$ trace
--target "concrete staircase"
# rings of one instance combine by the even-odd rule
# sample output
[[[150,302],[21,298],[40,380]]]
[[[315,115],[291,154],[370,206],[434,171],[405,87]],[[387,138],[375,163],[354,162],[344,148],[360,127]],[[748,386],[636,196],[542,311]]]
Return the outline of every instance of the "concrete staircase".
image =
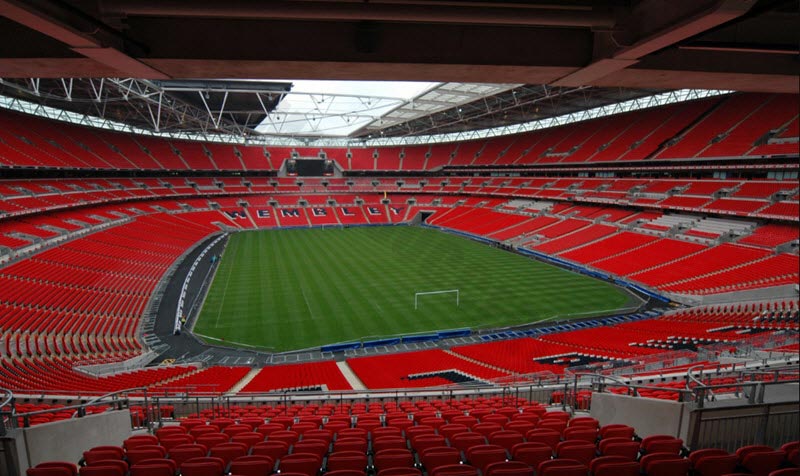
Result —
[[[336,363],[340,370],[343,375],[350,385],[354,390],[367,390],[367,388],[356,374],[352,370],[349,366],[345,361],[337,361]]]
[[[228,394],[235,394],[242,390],[246,385],[250,383],[253,379],[261,370],[261,368],[253,368],[238,382],[229,390]]]

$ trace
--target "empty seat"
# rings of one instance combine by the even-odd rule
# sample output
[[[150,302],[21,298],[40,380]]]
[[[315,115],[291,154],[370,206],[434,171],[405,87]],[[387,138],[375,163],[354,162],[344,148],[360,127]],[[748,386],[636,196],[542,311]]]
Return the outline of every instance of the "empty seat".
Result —
[[[458,464],[456,465],[448,465],[439,467],[434,470],[431,476],[478,476],[479,473],[477,468],[475,468],[469,465],[464,465]]]
[[[133,466],[134,465],[145,460],[152,459],[164,458],[167,453],[164,447],[157,445],[144,445],[130,450],[126,452],[126,458],[129,464]]]
[[[485,476],[534,476],[534,469],[523,462],[515,461],[506,461],[489,464],[482,473]]]
[[[324,473],[327,476],[366,476],[366,473],[364,471],[350,470],[337,470]]]
[[[203,445],[210,449],[217,445],[227,443],[231,440],[229,436],[219,432],[211,432],[209,433],[205,433],[200,435],[195,438],[195,442]]]
[[[415,468],[399,468],[391,468],[378,471],[377,476],[419,476],[422,474],[421,471]]]
[[[121,447],[111,446],[97,446],[83,453],[83,460],[87,466],[97,461],[111,459],[123,459],[124,455],[124,451]]]
[[[336,452],[351,451],[355,451],[363,453],[366,453],[368,446],[368,441],[364,438],[357,438],[349,437],[347,438],[337,438],[333,445],[333,451]]]
[[[631,439],[635,433],[635,429],[627,425],[621,424],[611,424],[603,426],[599,430],[599,435],[601,439],[616,437],[620,437],[624,438]]]
[[[455,434],[450,441],[452,446],[458,448],[460,451],[465,452],[473,446],[483,445],[487,442],[482,434],[470,432],[469,432]]]
[[[640,446],[643,453],[671,453],[678,454],[682,449],[683,441],[670,435],[652,435],[643,439]]]
[[[256,432],[249,431],[245,432],[239,432],[231,437],[231,442],[236,443],[241,443],[245,444],[248,450],[258,443],[264,441],[264,436]]]
[[[169,453],[171,449],[177,446],[181,445],[194,443],[194,437],[188,434],[182,433],[177,433],[173,434],[170,434],[163,437],[159,440],[160,443],[167,451]]]
[[[262,455],[271,457],[274,460],[278,460],[288,453],[290,447],[288,443],[280,441],[267,441],[258,443],[252,447],[251,454],[256,455]]]
[[[33,468],[29,468],[26,472],[26,476],[73,476],[71,472],[65,468],[53,467],[37,467]]]
[[[516,444],[524,442],[523,434],[515,431],[506,430],[502,430],[489,434],[488,440],[490,444],[498,445],[509,451]]]
[[[225,469],[225,464],[222,459],[215,457],[200,457],[196,458],[193,458],[180,465],[181,476],[218,476],[224,473]]]
[[[209,456],[220,458],[226,465],[235,459],[247,454],[247,446],[243,443],[222,443],[214,447],[213,446],[209,452]]]
[[[588,467],[590,463],[596,456],[596,449],[595,445],[579,440],[563,441],[557,445],[556,454],[559,459],[570,459],[578,461]]]
[[[236,458],[230,464],[230,473],[239,476],[265,476],[271,474],[274,466],[274,461],[270,458],[266,456],[250,455]]]
[[[292,451],[294,453],[304,453],[313,454],[322,459],[328,451],[328,444],[324,441],[320,440],[308,439],[309,440],[304,439],[293,446]]]
[[[751,473],[756,476],[766,476],[771,472],[779,468],[786,456],[784,452],[779,450],[773,450],[769,451],[756,451],[748,453],[743,459],[741,465]]]
[[[552,458],[553,450],[547,444],[539,442],[524,442],[513,446],[511,450],[511,456],[513,460],[522,462],[534,468],[538,468],[538,466],[541,462],[549,460]]]
[[[456,448],[444,446],[440,446],[438,447],[432,447],[424,449],[419,454],[420,461],[428,473],[439,467],[443,466],[459,464],[460,462],[460,451]]]
[[[384,469],[387,469],[399,467],[413,467],[414,459],[410,450],[398,448],[388,448],[375,453],[374,458],[374,465],[379,472]]]
[[[600,466],[595,471],[591,471],[593,476],[640,476],[640,469],[638,463],[631,461],[627,461],[625,462],[618,462],[610,463]]]
[[[158,461],[144,462],[131,466],[130,471],[130,476],[174,476],[176,472],[175,464],[169,460],[165,460],[163,461]]]
[[[538,476],[586,476],[588,472],[588,467],[578,461],[569,459],[556,459],[542,462],[537,469],[536,474]]]
[[[93,466],[86,466],[81,468],[80,472],[80,476],[126,476],[128,473],[128,471],[116,466],[104,465],[97,465]]]
[[[469,448],[466,453],[467,462],[473,466],[484,472],[489,464],[497,462],[501,462],[506,460],[506,451],[503,447],[496,445],[480,445]]]
[[[688,459],[681,458],[677,459],[671,459],[655,460],[647,466],[646,473],[649,476],[687,476],[690,470],[690,463]]]
[[[376,439],[373,439],[372,446],[373,451],[376,453],[386,449],[408,449],[407,443],[405,438],[398,436],[383,436]]]
[[[598,432],[596,428],[584,426],[567,427],[563,433],[564,440],[579,440],[588,442],[593,444],[597,441]]]
[[[320,469],[322,463],[322,459],[316,455],[305,453],[294,453],[284,456],[279,462],[279,467],[282,473],[295,473],[304,474],[308,476],[315,476]]]
[[[537,428],[529,431],[526,435],[526,440],[529,442],[539,442],[547,445],[554,451],[561,439],[561,433],[555,430],[546,428]]]
[[[159,440],[156,436],[152,435],[135,435],[126,439],[123,443],[123,449],[127,450],[146,445],[159,445]],[[181,427],[174,427],[179,429]]]
[[[207,456],[208,452],[207,448],[200,444],[193,443],[189,444],[184,444],[176,446],[170,449],[167,456],[174,461],[179,467],[184,462],[194,458]]]
[[[425,449],[433,447],[446,446],[446,439],[443,435],[429,434],[424,434],[416,437],[411,441],[411,445],[414,450],[418,453],[422,453]]]
[[[326,465],[327,471],[348,470],[358,470],[363,471],[367,468],[368,460],[367,456],[364,452],[352,451],[335,451],[328,456]]]
[[[698,476],[721,476],[734,472],[737,465],[737,459],[736,455],[730,454],[718,455],[709,455],[701,457],[692,463],[693,469]]]

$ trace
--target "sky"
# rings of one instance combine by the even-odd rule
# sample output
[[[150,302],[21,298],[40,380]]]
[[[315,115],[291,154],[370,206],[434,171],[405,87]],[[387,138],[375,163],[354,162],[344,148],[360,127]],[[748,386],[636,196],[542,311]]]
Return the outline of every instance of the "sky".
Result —
[[[379,81],[326,81],[290,80],[293,84],[292,90],[269,116],[256,128],[259,132],[273,134],[286,134],[340,136],[347,136],[414,98],[437,86],[442,83]]]

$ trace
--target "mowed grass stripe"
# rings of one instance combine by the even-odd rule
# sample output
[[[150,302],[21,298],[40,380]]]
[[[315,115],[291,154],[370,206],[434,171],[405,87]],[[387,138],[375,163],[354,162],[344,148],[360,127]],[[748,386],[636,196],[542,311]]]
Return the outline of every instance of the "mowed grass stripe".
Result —
[[[198,333],[239,343],[282,351],[366,338],[467,327],[493,327],[522,324],[556,317],[585,316],[631,305],[634,298],[614,286],[463,238],[434,230],[415,227],[369,227],[342,229],[297,229],[242,232],[232,235],[196,326]],[[414,311],[414,292],[460,289],[461,305],[456,307],[454,294],[421,296],[419,309]]]

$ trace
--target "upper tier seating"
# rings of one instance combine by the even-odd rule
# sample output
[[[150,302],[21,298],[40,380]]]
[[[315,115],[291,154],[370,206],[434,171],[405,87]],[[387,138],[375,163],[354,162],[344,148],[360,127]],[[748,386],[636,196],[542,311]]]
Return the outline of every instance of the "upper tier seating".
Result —
[[[323,151],[346,170],[430,171],[445,166],[546,164],[555,163],[638,162],[652,157],[657,159],[716,158],[797,154],[796,132],[798,95],[756,94],[748,93],[707,99],[644,110],[506,137],[449,144],[398,147],[350,148],[327,147]],[[143,136],[127,136],[114,132],[86,128],[5,111],[0,111],[0,167],[27,167],[135,170],[276,170],[295,152],[302,156],[318,156],[320,149],[308,147],[284,147],[196,143]],[[779,131],[776,142],[771,143],[773,131]]]

